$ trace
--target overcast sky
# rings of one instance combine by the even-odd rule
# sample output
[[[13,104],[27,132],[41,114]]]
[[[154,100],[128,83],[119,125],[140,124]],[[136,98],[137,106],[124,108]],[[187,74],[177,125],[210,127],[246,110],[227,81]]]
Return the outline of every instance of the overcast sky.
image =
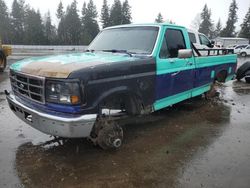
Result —
[[[147,0],[149,1],[141,0],[129,0],[129,4],[131,5],[132,9],[132,13],[133,23],[149,23],[153,22],[159,12],[161,12],[165,20],[173,20],[176,24],[185,26],[189,28],[196,15],[201,12],[206,2],[212,13],[212,18],[216,24],[219,18],[220,18],[224,27],[227,19],[229,6],[232,0]],[[41,13],[43,14],[49,10],[51,13],[54,23],[57,24],[57,20],[55,16],[56,10],[60,0],[25,0],[25,2],[29,3],[32,7],[36,9],[40,9]],[[240,25],[250,5],[250,0],[236,0],[238,7],[238,15],[239,19],[237,25],[237,29],[240,29]],[[100,14],[103,0],[94,0],[94,2]],[[84,1],[88,2],[88,0],[77,0],[78,4],[78,8],[81,9]],[[61,0],[63,2],[64,8],[74,0]],[[11,0],[5,0],[10,8],[13,1]],[[108,2],[111,6],[114,0],[108,0]]]

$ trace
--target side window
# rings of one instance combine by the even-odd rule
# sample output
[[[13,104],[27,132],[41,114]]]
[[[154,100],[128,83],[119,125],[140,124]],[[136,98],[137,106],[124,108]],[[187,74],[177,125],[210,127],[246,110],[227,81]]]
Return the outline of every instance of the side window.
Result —
[[[194,43],[196,43],[196,38],[194,33],[192,33],[188,32],[189,37],[191,42]]]
[[[167,30],[165,34],[163,42],[160,53],[160,58],[174,58],[178,57],[178,50],[181,49],[186,49],[186,47],[183,35],[181,30],[171,29],[167,29]]]
[[[166,36],[165,34],[161,48],[159,57],[162,59],[166,59],[166,58],[170,57],[169,51],[167,47]]]
[[[203,45],[204,45],[208,46],[210,43],[210,41],[203,35],[201,35],[199,34],[200,43]]]
[[[248,46],[247,49],[250,49],[250,46]]]

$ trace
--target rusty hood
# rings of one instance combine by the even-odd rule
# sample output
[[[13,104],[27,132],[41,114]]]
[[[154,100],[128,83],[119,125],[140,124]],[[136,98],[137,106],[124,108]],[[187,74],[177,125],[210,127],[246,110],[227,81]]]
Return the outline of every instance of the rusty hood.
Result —
[[[37,76],[57,78],[66,78],[74,71],[84,68],[92,68],[101,64],[105,64],[116,63],[127,61],[133,61],[138,58],[132,57],[126,54],[110,53],[103,52],[97,53],[86,52],[84,53],[75,53],[71,54],[57,55],[41,57],[35,57],[22,60],[15,63],[10,66],[11,70],[20,72]]]

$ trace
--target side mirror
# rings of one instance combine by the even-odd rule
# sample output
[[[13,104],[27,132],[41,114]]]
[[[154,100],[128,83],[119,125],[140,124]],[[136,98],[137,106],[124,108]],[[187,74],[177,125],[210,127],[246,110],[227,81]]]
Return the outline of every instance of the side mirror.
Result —
[[[183,59],[187,58],[191,58],[193,55],[193,53],[191,49],[181,49],[179,50],[178,51],[178,58]]]

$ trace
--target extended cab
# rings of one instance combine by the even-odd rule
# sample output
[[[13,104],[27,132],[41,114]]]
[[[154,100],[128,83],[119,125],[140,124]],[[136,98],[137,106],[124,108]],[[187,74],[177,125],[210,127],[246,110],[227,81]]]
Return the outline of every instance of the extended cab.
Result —
[[[107,28],[100,32],[89,46],[86,52],[26,59],[11,65],[10,70],[11,92],[6,91],[7,99],[10,107],[17,116],[33,127],[47,134],[63,137],[87,137],[103,148],[120,148],[123,138],[123,128],[114,120],[118,117],[127,116],[145,115],[193,97],[209,92],[216,80],[222,82],[231,80],[235,73],[237,58],[234,54],[211,56],[200,56],[199,50],[191,45],[187,29],[183,27],[169,24],[153,24],[149,25],[125,25]]]

